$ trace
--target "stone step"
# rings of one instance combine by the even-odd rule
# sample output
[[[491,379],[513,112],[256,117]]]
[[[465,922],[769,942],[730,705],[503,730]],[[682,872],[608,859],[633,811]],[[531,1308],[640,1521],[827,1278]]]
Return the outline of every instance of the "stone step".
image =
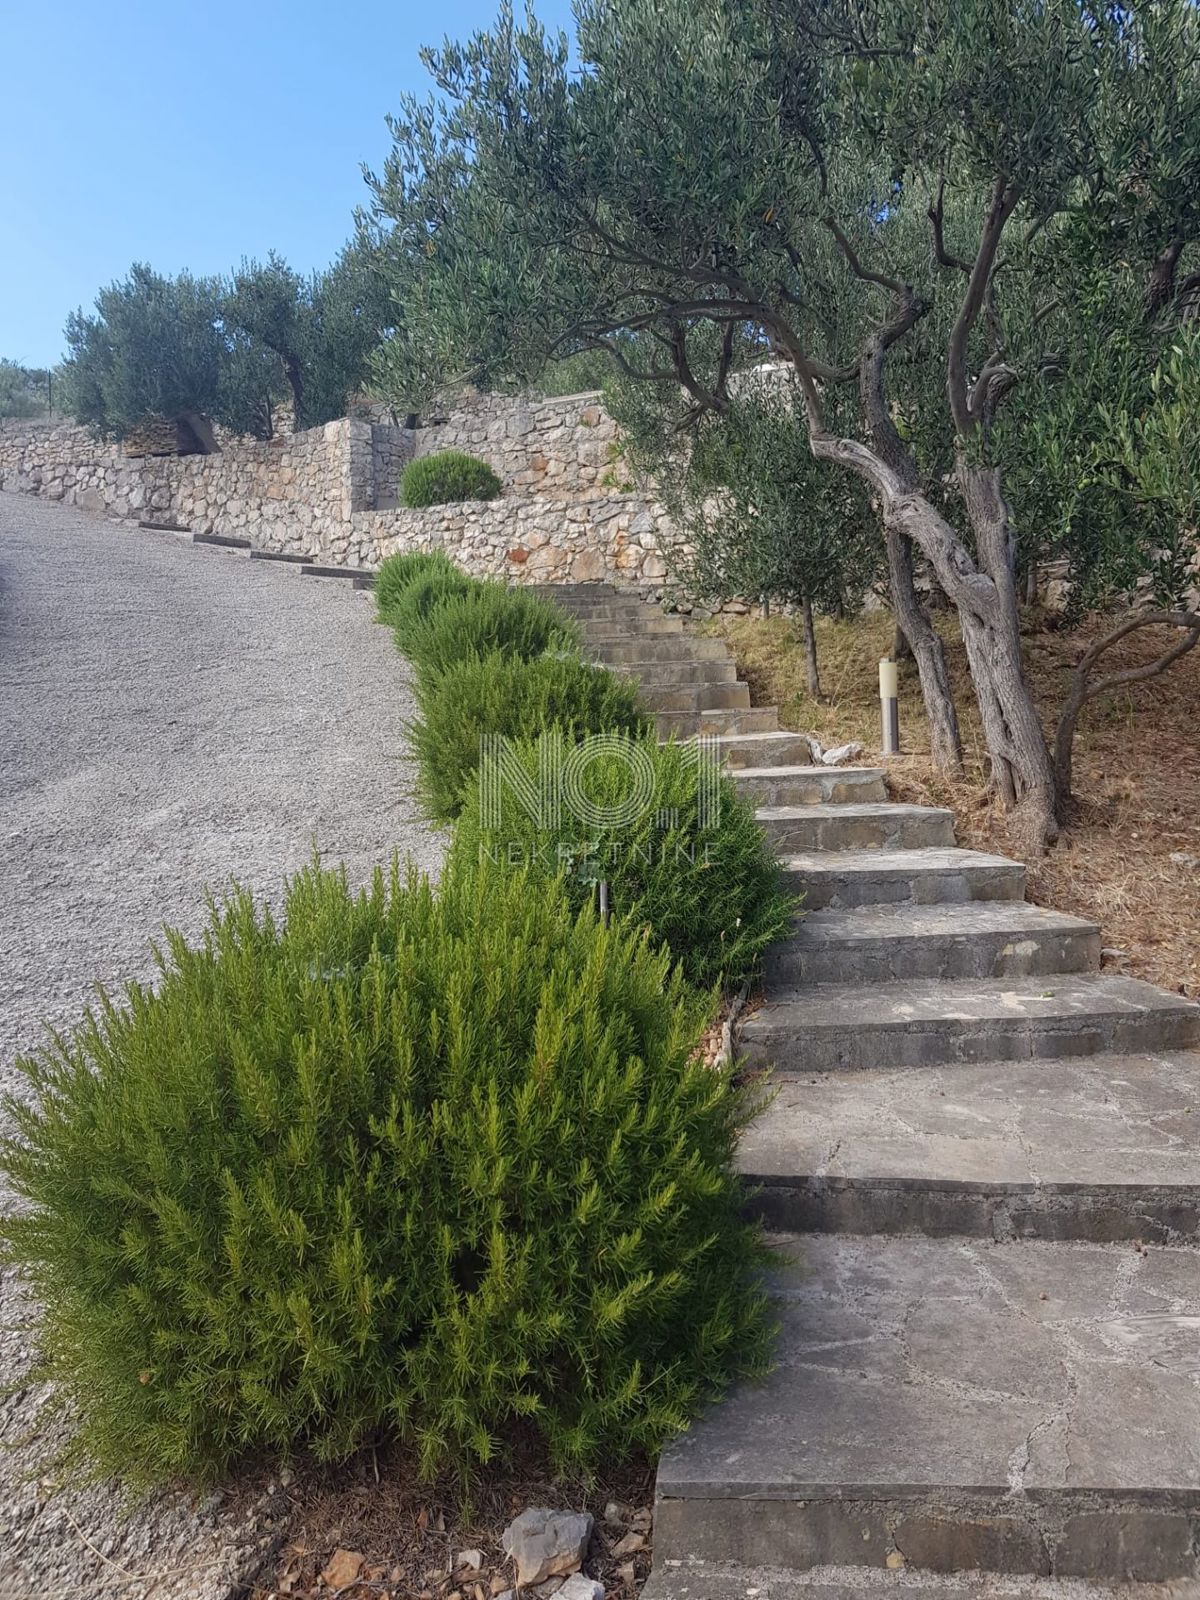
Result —
[[[746,684],[735,680],[729,683],[663,684],[640,682],[640,698],[650,710],[665,712],[697,712],[707,710],[750,710],[749,688]]]
[[[658,1470],[655,1530],[655,1563],[708,1558],[802,1570],[823,1566],[904,1566],[913,1581],[922,1571],[1017,1573],[1104,1582],[1196,1579],[1200,1508],[1200,1253],[1192,1249],[1082,1243],[809,1235],[781,1243],[787,1260],[774,1279],[774,1310],[780,1325],[773,1371],[761,1382],[739,1388],[666,1447]]]
[[[1043,1060],[1116,1053],[1185,1049],[1200,1044],[1200,1006],[1136,980],[1108,972],[1051,978],[920,980],[883,984],[844,983],[778,992],[741,1024],[740,1044],[751,1063],[793,1073],[912,1068],[989,1060]]]
[[[1093,971],[1100,967],[1101,939],[1097,924],[1024,902],[1004,901],[957,904],[881,906],[813,911],[800,917],[791,936],[767,951],[764,976],[769,995],[782,986],[839,983],[885,984],[908,979],[1006,978]]]
[[[585,653],[591,658],[621,670],[636,663],[659,662],[725,661],[732,660],[723,641],[686,634],[672,634],[667,636],[654,635],[639,637],[624,635],[615,640],[600,642],[590,638],[585,639]]]
[[[900,850],[858,850],[796,853],[781,861],[790,892],[804,895],[805,909],[844,908],[883,904],[924,904],[1023,899],[1025,874],[1024,864],[1001,857],[955,847]]]
[[[781,1083],[770,1103],[742,1137],[737,1165],[756,1188],[752,1207],[772,1228],[798,1231],[975,1236],[996,1239],[1029,1238],[1200,1244],[1200,1054],[1144,1053],[1062,1060],[1049,1069],[1043,1061],[996,1062],[914,1071],[839,1073]]]
[[[330,565],[308,562],[301,565],[300,571],[302,576],[351,580],[369,579],[373,583],[375,575],[371,569],[337,565]]]
[[[736,663],[729,656],[721,658],[669,660],[665,661],[645,660],[620,663],[619,669],[622,673],[638,678],[643,684],[666,685],[701,683],[728,683],[737,681]]]
[[[606,625],[624,625],[629,621],[635,625],[644,619],[660,619],[669,615],[657,607],[635,600],[618,600],[613,602],[582,604],[554,602],[560,609],[578,620],[585,629],[602,628]]]
[[[898,1558],[895,1569],[854,1565],[820,1566],[802,1571],[691,1559],[657,1562],[640,1593],[640,1600],[765,1600],[1197,1600],[1197,1587],[1187,1579],[1165,1584],[1096,1584],[1080,1579],[1067,1580],[1023,1574],[911,1572]],[[756,1551],[747,1549],[746,1561],[755,1559]]]
[[[646,604],[642,591],[632,588],[622,588],[599,580],[575,582],[543,582],[514,585],[549,600],[560,601],[601,601],[615,598],[634,599]]]
[[[850,767],[840,768],[799,764],[739,768],[732,775],[738,791],[758,806],[781,808],[817,804],[882,801],[886,799],[886,784],[881,769]]]
[[[722,739],[719,752],[726,766],[731,769],[751,768],[772,765],[786,766],[812,764],[812,751],[807,736],[798,733],[774,731],[731,736]]]
[[[250,559],[255,560],[265,560],[297,565],[311,565],[313,560],[313,556],[291,552],[276,551],[259,548],[255,548],[250,550]],[[359,582],[364,580],[356,580],[356,587]]]
[[[648,611],[646,615],[622,621],[606,620],[584,630],[590,647],[624,642],[644,636],[674,636],[683,634],[683,623],[679,618]]]
[[[746,709],[687,711],[661,711],[656,714],[655,721],[660,738],[676,737],[685,738],[699,735],[710,737],[776,730],[778,725],[778,709],[774,707],[753,707]]]
[[[247,551],[251,549],[251,541],[246,537],[209,533],[193,532],[191,536],[193,543]]]
[[[853,849],[897,851],[905,849],[954,846],[954,818],[949,810],[883,802],[879,803],[817,805],[800,807],[761,807],[757,813],[758,821],[781,856],[798,852],[845,851]]]

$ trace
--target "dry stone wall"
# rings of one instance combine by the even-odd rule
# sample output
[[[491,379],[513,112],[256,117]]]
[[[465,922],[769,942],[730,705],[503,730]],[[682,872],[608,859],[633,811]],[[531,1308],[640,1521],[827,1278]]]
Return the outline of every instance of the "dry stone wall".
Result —
[[[654,501],[614,485],[615,426],[592,394],[551,400],[467,396],[460,407],[425,428],[410,430],[355,417],[266,442],[236,441],[212,455],[130,457],[122,446],[95,441],[85,429],[69,426],[0,421],[0,489],[45,496],[119,519],[159,517],[200,532],[243,536],[257,546],[368,568],[395,551],[441,549],[470,573],[533,582],[602,580],[654,590],[667,574],[663,551],[672,536],[664,511]],[[410,458],[446,448],[462,448],[488,461],[506,484],[500,499],[410,510],[397,505],[400,474]]]
[[[462,450],[487,462],[510,491],[566,498],[610,495],[621,477],[617,454],[617,429],[595,393],[545,399],[523,396],[510,397],[465,393],[448,414],[415,431],[414,453],[424,455],[446,449]]]

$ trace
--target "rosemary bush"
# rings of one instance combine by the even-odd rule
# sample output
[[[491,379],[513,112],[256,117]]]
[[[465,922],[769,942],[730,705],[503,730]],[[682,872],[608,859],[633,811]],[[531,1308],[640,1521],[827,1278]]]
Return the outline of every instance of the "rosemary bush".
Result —
[[[611,911],[647,932],[655,945],[664,941],[692,983],[738,985],[754,973],[767,946],[786,934],[799,902],[785,892],[781,867],[753,813],[727,776],[703,788],[695,747],[672,742],[663,746],[650,734],[589,756],[579,778],[586,800],[595,810],[583,819],[566,803],[554,819],[532,814],[511,782],[497,786],[500,814],[483,826],[478,773],[466,788],[452,848],[453,856],[470,863],[485,857],[501,864],[528,866],[561,879],[573,906],[594,903],[599,879],[608,882]],[[546,735],[521,741],[509,752],[533,787],[544,769]],[[639,776],[645,792],[630,806],[638,790]]]
[[[748,1107],[723,1073],[703,1067],[694,1054],[706,1007],[631,928],[574,912],[550,879],[451,865],[437,888],[393,866],[360,895],[316,863],[292,879],[278,920],[240,891],[215,905],[199,948],[168,934],[157,985],[101,999],[79,1027],[21,1065],[32,1097],[7,1103],[17,1128],[0,1157],[28,1209],[2,1223],[8,1254],[25,1268],[44,1304],[44,1366],[82,1418],[78,1446],[95,1467],[143,1482],[215,1478],[246,1452],[339,1458],[382,1431],[411,1442],[424,1472],[491,1461],[518,1427],[535,1432],[559,1469],[582,1469],[662,1442],[733,1376],[761,1367],[766,1333],[756,1232],[741,1220],[731,1156]]]

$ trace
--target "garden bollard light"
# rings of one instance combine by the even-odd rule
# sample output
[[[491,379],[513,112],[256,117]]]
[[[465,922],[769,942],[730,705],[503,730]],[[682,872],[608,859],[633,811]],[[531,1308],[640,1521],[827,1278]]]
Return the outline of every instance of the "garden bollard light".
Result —
[[[882,750],[886,756],[900,753],[898,698],[898,667],[896,662],[889,658],[882,658],[879,664],[879,672],[882,726]]]

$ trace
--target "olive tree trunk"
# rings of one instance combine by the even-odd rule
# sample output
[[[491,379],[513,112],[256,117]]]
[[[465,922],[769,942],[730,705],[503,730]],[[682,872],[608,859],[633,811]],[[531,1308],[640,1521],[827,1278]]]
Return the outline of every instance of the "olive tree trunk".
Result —
[[[961,739],[942,642],[920,600],[914,581],[911,539],[885,522],[884,533],[897,631],[903,638],[916,663],[929,730],[931,751],[934,762],[941,770],[956,774],[962,771]]]
[[[804,596],[801,601],[801,626],[805,657],[807,691],[811,699],[819,702],[823,699],[820,679],[812,603],[808,596]]]
[[[959,460],[959,480],[976,539],[977,561],[930,499],[863,442],[815,432],[811,439],[814,454],[855,469],[877,492],[885,532],[910,539],[922,552],[958,614],[990,759],[993,785],[1003,803],[1018,810],[1023,828],[1034,848],[1043,848],[1057,836],[1056,784],[1048,747],[1022,665],[1017,594],[1010,522],[996,471]]]

